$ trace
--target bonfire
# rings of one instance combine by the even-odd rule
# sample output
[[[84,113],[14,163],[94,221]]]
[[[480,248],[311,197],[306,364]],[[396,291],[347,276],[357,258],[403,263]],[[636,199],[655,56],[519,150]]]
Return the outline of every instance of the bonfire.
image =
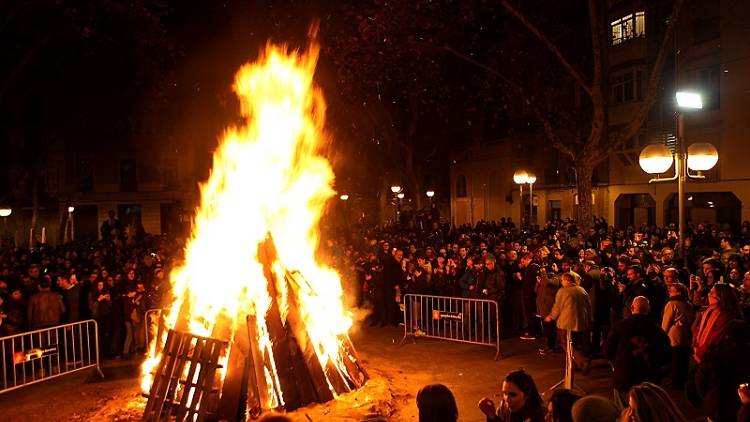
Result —
[[[330,139],[325,129],[325,103],[322,91],[313,80],[320,47],[313,40],[305,51],[294,51],[283,45],[267,44],[257,61],[243,65],[236,74],[233,89],[239,99],[242,123],[225,131],[213,156],[213,166],[208,181],[201,186],[201,200],[186,249],[184,263],[170,273],[173,301],[162,317],[163,328],[149,345],[149,356],[142,366],[141,387],[148,400],[143,419],[220,419],[237,420],[254,418],[267,410],[292,410],[311,403],[327,401],[363,385],[367,378],[347,334],[353,320],[343,305],[341,281],[337,272],[315,260],[319,238],[318,223],[327,201],[334,195],[332,168],[321,152]]]

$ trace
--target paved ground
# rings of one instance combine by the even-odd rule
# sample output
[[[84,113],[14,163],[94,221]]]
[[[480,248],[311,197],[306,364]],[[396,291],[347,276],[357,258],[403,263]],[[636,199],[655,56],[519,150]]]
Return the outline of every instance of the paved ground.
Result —
[[[393,327],[383,328],[369,328],[352,336],[361,357],[368,368],[385,377],[393,392],[393,400],[399,410],[391,416],[393,421],[417,421],[417,415],[414,397],[419,388],[430,383],[445,383],[456,395],[462,421],[484,421],[476,406],[480,398],[499,394],[501,377],[510,370],[524,368],[532,374],[541,390],[545,390],[561,379],[563,374],[563,355],[538,356],[537,349],[540,343],[511,339],[503,341],[501,347],[502,359],[494,361],[494,348],[419,338],[415,344],[400,345],[403,331]],[[139,399],[137,384],[138,370],[136,361],[113,361],[105,363],[106,380],[99,380],[89,374],[74,374],[0,395],[0,421],[112,421],[137,420],[144,402]],[[610,368],[604,361],[597,361],[587,375],[577,375],[576,383],[588,392],[611,396]],[[677,396],[680,406],[695,414],[682,399]]]

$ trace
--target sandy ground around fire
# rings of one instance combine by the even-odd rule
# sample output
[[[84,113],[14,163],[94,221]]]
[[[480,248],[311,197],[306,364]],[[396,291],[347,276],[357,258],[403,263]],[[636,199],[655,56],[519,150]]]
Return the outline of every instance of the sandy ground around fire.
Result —
[[[546,390],[562,378],[563,355],[539,356],[537,351],[541,341],[524,341],[512,338],[501,343],[502,359],[494,361],[494,348],[426,339],[400,344],[404,332],[395,327],[370,328],[354,333],[352,337],[362,360],[372,378],[362,389],[343,396],[334,402],[303,408],[289,415],[296,421],[308,422],[329,421],[364,421],[379,415],[390,421],[418,421],[415,394],[425,384],[444,383],[454,392],[460,412],[460,420],[466,422],[485,421],[476,404],[483,396],[498,398],[500,378],[511,369],[523,368],[532,373],[540,389]],[[145,402],[138,389],[138,361],[106,361],[104,367],[105,379],[101,379],[89,372],[69,375],[0,395],[0,421],[140,421]],[[576,376],[576,384],[588,392],[611,397],[611,370],[606,362],[597,360],[589,374]],[[681,407],[696,415],[679,393],[674,396]]]

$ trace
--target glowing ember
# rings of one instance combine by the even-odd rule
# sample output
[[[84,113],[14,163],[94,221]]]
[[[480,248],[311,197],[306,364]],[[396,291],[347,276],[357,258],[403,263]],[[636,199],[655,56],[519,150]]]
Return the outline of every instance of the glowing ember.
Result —
[[[334,193],[331,187],[333,175],[330,165],[319,153],[319,148],[328,142],[324,128],[325,104],[322,92],[312,81],[320,49],[314,42],[306,52],[289,51],[286,46],[268,45],[257,62],[243,65],[236,75],[233,89],[239,97],[244,124],[228,129],[214,154],[213,169],[208,180],[201,188],[201,204],[197,211],[192,236],[187,245],[184,265],[171,272],[174,300],[165,319],[167,327],[189,332],[199,336],[225,338],[232,343],[238,326],[249,315],[254,317],[257,346],[265,357],[264,370],[268,401],[263,408],[275,408],[285,405],[266,319],[272,300],[266,275],[257,251],[270,234],[276,247],[276,260],[270,267],[279,280],[297,273],[305,283],[288,283],[295,292],[286,292],[286,283],[280,283],[275,295],[282,321],[287,319],[289,296],[294,300],[322,368],[335,368],[324,372],[329,390],[343,381],[331,377],[346,378],[346,356],[340,351],[351,321],[342,304],[342,285],[336,272],[319,264],[314,257],[318,241],[316,228],[325,203]],[[142,389],[147,392],[152,382],[151,373],[158,362],[166,334],[150,344],[150,354],[142,369]]]

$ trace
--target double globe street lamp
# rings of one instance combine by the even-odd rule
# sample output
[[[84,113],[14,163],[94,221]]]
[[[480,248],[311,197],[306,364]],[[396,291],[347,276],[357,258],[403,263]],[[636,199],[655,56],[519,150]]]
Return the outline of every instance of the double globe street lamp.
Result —
[[[514,173],[513,178],[514,182],[519,185],[520,191],[520,209],[522,224],[523,225],[523,184],[529,184],[529,212],[528,225],[530,229],[532,225],[533,209],[533,185],[537,179],[535,175],[524,170],[518,170]]]
[[[674,153],[663,144],[648,145],[640,152],[639,163],[642,169],[647,173],[656,175],[665,173],[674,163],[675,171],[672,177],[655,177],[649,180],[649,183],[677,181],[678,187],[678,248],[680,257],[685,259],[685,245],[684,241],[685,227],[685,197],[684,186],[687,178],[698,179],[706,179],[700,172],[712,169],[718,163],[718,151],[712,144],[703,142],[691,144],[685,151],[684,132],[684,119],[680,109],[702,109],[702,99],[700,94],[689,92],[677,92],[676,97],[678,109],[677,114],[677,133]],[[690,170],[697,172],[692,174]]]

